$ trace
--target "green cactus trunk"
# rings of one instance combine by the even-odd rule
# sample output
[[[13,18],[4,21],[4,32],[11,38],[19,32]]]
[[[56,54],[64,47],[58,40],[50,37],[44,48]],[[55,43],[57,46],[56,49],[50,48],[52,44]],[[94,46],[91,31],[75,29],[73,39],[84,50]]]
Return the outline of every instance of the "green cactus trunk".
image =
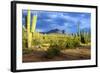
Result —
[[[30,26],[31,15],[30,10],[28,10],[27,19],[27,44],[28,48],[31,48],[32,46],[32,33],[36,32],[35,31],[36,24],[37,20],[37,16],[35,16],[37,15],[33,16],[32,21],[32,28],[30,27],[31,25]]]
[[[80,38],[80,22],[78,22],[78,27],[77,25],[78,31],[78,35]]]
[[[27,44],[29,49],[31,46],[31,38],[32,40],[30,29],[30,20],[31,18],[30,17],[31,13],[30,15],[30,10],[28,10],[27,19]]]
[[[37,19],[37,15],[34,15],[32,19],[32,25],[31,32],[34,33],[35,31]]]

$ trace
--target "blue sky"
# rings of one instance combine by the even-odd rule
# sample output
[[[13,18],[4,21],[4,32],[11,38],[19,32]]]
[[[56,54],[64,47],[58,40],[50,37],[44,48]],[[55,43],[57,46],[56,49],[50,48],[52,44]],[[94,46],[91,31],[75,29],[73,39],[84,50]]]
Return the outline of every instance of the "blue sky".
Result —
[[[76,12],[58,12],[44,11],[37,11],[31,10],[31,16],[34,16],[32,15],[37,14],[37,18],[36,31],[39,32],[45,32],[49,31],[53,29],[65,30],[66,33],[76,33],[77,31],[77,25],[79,21],[80,23],[80,27],[81,31],[83,29],[90,29],[91,25],[90,27],[91,23],[91,13],[84,13],[80,12],[82,13]],[[25,16],[27,16],[27,10],[23,10],[22,13],[22,24],[25,25],[26,24],[25,21]]]

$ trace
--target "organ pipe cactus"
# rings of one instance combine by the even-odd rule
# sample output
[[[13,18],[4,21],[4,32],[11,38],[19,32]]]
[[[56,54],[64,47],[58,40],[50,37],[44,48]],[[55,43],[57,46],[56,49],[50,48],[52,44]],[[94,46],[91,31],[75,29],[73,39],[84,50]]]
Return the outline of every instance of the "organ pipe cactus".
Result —
[[[37,19],[37,15],[33,16],[32,21],[32,29],[30,23],[31,19],[31,15],[30,10],[28,10],[27,17],[27,42],[28,48],[31,48],[32,46],[32,35],[35,31],[36,23]]]
[[[78,35],[80,38],[80,21],[79,21],[77,27],[78,31]]]

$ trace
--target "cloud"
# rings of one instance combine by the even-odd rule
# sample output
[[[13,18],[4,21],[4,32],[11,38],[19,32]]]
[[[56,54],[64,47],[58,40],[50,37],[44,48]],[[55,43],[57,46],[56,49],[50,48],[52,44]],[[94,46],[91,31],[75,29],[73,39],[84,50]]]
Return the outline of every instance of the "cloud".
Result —
[[[81,26],[83,27],[79,27],[82,29],[85,28],[89,28],[91,26],[91,22],[90,19],[82,19],[81,22]]]
[[[43,32],[44,31],[48,31],[54,29],[58,28],[57,29],[65,30],[66,32],[70,32],[70,33],[78,31],[77,30],[77,25],[79,21],[80,23],[80,28],[82,29],[88,27],[89,29],[91,24],[90,21],[91,23],[90,17],[91,19],[91,14],[89,13],[85,13],[71,12],[56,12],[42,11],[33,11],[32,9],[31,13],[32,17],[34,14],[37,14],[38,18],[36,26],[36,30],[39,31]],[[22,19],[25,24],[25,18],[24,20],[25,16],[26,14],[27,16],[27,10],[23,11],[23,18]]]

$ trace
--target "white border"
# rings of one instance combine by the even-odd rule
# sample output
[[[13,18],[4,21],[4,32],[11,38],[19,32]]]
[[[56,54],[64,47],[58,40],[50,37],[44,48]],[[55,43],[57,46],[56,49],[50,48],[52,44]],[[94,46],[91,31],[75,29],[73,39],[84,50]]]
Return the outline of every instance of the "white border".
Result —
[[[63,7],[57,6],[51,6],[39,5],[35,5],[21,4],[17,4],[17,12],[16,16],[17,22],[16,20],[17,26],[17,36],[16,40],[17,40],[16,42],[17,44],[16,50],[17,54],[16,52],[17,59],[16,57],[17,63],[16,62],[17,68],[17,70],[28,69],[32,69],[45,68],[60,67],[65,67],[80,66],[91,65],[95,65],[96,61],[95,63],[96,53],[96,51],[95,46],[96,48],[95,42],[96,44],[95,39],[96,38],[94,34],[95,34],[96,31],[95,30],[96,26],[95,28],[96,22],[95,18],[96,19],[95,17],[96,13],[95,15],[96,11],[95,13],[96,10],[92,8],[88,8],[74,7],[67,7],[67,6],[65,7],[61,6]],[[22,9],[25,9],[38,10],[54,11],[58,11],[69,12],[87,12],[91,13],[91,30],[92,28],[91,33],[91,37],[92,35],[91,40],[91,60],[81,60],[75,61],[77,60],[73,61],[75,60],[71,61],[63,61],[47,62],[40,62],[26,63],[22,63]]]

